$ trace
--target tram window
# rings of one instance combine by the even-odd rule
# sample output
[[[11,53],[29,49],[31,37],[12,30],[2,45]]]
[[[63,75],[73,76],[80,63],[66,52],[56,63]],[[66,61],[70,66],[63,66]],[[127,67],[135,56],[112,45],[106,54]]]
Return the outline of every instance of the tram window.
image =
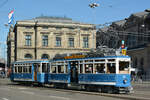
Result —
[[[18,67],[18,73],[22,73],[22,67]]]
[[[25,67],[23,65],[23,73],[25,73]]]
[[[60,65],[58,65],[58,73],[64,73],[64,66]]]
[[[120,61],[119,64],[119,73],[120,73],[124,74],[129,73],[129,62]]]
[[[93,73],[93,64],[85,64],[85,73]]]
[[[28,73],[28,66],[26,66],[25,69],[25,73]]]
[[[125,62],[121,61],[119,63],[119,70],[127,70],[129,66],[129,62]]]
[[[23,69],[23,73],[27,73],[27,67],[24,66]]]
[[[52,73],[56,73],[56,67],[51,67],[51,69]]]
[[[32,66],[29,66],[29,73],[31,73],[31,70]]]
[[[105,73],[105,64],[103,63],[101,64],[95,64],[96,68],[95,72],[96,71],[95,73]]]
[[[80,64],[80,73],[83,73],[83,66],[84,65]]]
[[[41,64],[37,64],[37,72],[41,72],[43,71],[39,68],[41,68]]]
[[[47,64],[45,63],[43,64],[42,65],[42,70],[43,74],[45,72],[47,72]]]
[[[66,69],[65,67],[66,71],[65,69],[66,72],[64,73],[68,73],[68,67],[69,66],[65,65]]]
[[[15,68],[15,73],[17,73],[17,67],[13,67]]]
[[[116,64],[114,63],[108,63],[107,66],[107,73],[116,73],[116,66],[115,68]]]

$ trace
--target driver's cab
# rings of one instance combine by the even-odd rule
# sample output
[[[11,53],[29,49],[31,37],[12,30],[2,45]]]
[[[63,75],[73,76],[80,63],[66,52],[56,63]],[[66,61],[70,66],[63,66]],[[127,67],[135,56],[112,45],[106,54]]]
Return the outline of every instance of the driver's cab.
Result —
[[[118,69],[118,74],[130,74],[131,72],[131,62],[130,58],[122,58],[118,59],[118,66],[119,64]]]

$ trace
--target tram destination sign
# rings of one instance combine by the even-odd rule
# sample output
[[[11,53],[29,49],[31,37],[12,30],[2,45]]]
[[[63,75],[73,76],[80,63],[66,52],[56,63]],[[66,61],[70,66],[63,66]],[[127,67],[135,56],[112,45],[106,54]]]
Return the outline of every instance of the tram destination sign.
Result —
[[[72,56],[68,56],[64,57],[64,59],[68,59],[79,58],[85,58],[85,55],[70,55]]]

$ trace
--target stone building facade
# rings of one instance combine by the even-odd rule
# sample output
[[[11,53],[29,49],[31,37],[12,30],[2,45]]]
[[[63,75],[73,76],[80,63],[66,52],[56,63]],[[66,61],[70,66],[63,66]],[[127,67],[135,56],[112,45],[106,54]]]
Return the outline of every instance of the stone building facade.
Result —
[[[145,10],[145,11],[133,14],[132,13],[130,17],[126,19],[126,22],[123,27],[123,31],[127,32],[126,33],[126,37],[125,35],[124,38],[126,41],[126,45],[130,48],[139,46],[150,42],[149,33],[150,35],[150,10]]]
[[[119,21],[113,22],[112,23],[112,24],[106,27],[101,28],[97,33],[97,46],[101,45],[100,37],[105,37],[105,43],[102,44],[106,45],[111,48],[119,48],[121,45],[121,41],[124,40],[125,42],[125,46],[128,47],[128,55],[131,56],[132,60],[132,67],[137,68],[140,72],[145,73],[147,74],[145,75],[150,75],[150,68],[149,64],[150,60],[150,50],[149,52],[150,46],[150,10],[148,9],[145,10],[145,11],[132,14],[129,17]]]
[[[114,22],[113,21],[111,25],[100,29],[99,30],[97,33],[97,37],[98,37],[99,36],[100,38],[99,34],[104,33],[102,34],[107,34],[108,37],[109,35],[109,41],[111,37],[113,37],[118,40],[115,41],[120,41],[117,43],[120,43],[121,40],[124,40],[125,41],[125,45],[129,48],[137,47],[137,46],[145,44],[150,42],[150,35],[149,37],[150,31],[150,10],[146,9],[145,11],[132,14],[127,18],[124,19],[119,21]],[[112,47],[112,44],[110,43],[113,43],[114,39],[111,39],[113,40],[109,43],[105,43],[110,47]],[[120,44],[118,44],[117,48],[118,47],[119,47]],[[97,38],[97,42],[99,41],[98,38]]]
[[[11,28],[13,29],[9,31],[9,33],[7,41],[8,49],[8,64],[9,64],[13,61],[24,60],[43,59],[49,59],[53,58],[56,54],[73,53],[88,52],[92,49],[96,49],[96,30],[93,24],[88,24],[72,21],[72,19],[66,18],[51,17],[47,17],[41,16],[43,17],[39,17],[29,20],[27,20],[17,21],[14,27]]]
[[[127,54],[131,56],[132,63],[132,67],[135,68],[135,73],[141,75],[145,76],[142,78],[145,79],[150,79],[150,53],[149,55],[150,51],[150,44],[144,44],[146,45],[142,45],[128,50],[127,53]]]
[[[7,38],[7,66],[10,67],[10,65],[14,60],[15,62],[15,51],[14,53],[15,49],[15,35],[13,31],[14,28],[11,24]]]

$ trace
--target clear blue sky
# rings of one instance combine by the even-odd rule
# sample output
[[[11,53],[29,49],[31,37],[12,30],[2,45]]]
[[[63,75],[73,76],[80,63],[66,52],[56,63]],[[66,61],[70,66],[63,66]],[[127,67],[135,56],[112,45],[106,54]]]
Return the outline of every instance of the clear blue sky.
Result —
[[[146,9],[150,8],[150,0],[0,0],[0,42],[5,42],[6,40],[8,29],[8,27],[5,27],[4,24],[6,24],[8,21],[8,14],[13,8],[15,12],[14,13],[15,21],[19,20],[30,19],[37,17],[41,15],[48,16],[57,16],[61,17],[65,16],[71,18],[75,21],[85,22],[86,23],[99,24],[103,24],[103,23],[115,21],[124,19],[124,18],[128,17],[133,13],[144,11]],[[100,4],[100,6],[94,9],[90,8],[88,5],[93,2],[95,2]],[[4,45],[1,45],[1,51],[4,52]],[[4,57],[4,53],[3,52],[0,56]]]

